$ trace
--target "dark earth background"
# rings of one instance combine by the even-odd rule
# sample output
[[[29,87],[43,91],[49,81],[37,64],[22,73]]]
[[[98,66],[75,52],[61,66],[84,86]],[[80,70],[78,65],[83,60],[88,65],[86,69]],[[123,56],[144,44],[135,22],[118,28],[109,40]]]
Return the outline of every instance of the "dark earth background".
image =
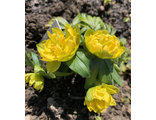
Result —
[[[25,0],[25,48],[27,52],[31,51],[38,54],[36,49],[36,45],[42,37],[48,28],[44,26],[49,22],[49,20],[55,17],[60,16],[64,18],[69,22],[71,22],[78,12],[82,13],[86,13],[94,16],[98,16],[102,18],[105,23],[110,23],[117,31],[115,35],[118,37],[125,37],[127,40],[126,48],[127,47],[131,48],[131,0],[112,0],[110,4],[103,7],[103,0]],[[45,79],[45,85],[43,91],[40,93],[33,88],[26,84],[25,85],[25,120],[94,120],[94,115],[98,115],[93,112],[89,112],[86,106],[83,105],[85,93],[84,86],[85,79],[78,75],[72,75],[68,76],[65,80],[63,76],[60,80],[52,79]],[[117,105],[115,106],[111,106],[102,113],[101,112],[100,117],[104,120],[131,120],[131,71],[127,71],[121,74],[121,77],[123,81],[123,87],[118,86],[121,92],[117,94],[113,95],[113,96],[116,101]],[[25,73],[30,73],[34,70],[29,66],[25,66]],[[125,17],[130,17],[129,21],[123,24],[123,21]]]

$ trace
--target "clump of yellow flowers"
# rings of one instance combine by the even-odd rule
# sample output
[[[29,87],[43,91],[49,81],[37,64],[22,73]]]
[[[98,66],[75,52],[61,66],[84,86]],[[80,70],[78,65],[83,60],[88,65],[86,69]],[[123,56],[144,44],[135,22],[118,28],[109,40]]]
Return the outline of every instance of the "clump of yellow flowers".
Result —
[[[86,105],[89,111],[93,111],[99,114],[103,111],[110,106],[115,106],[116,104],[115,100],[113,99],[112,94],[115,94],[121,91],[118,88],[114,86],[114,82],[122,86],[122,81],[116,69],[113,65],[116,64],[120,64],[122,59],[121,55],[125,52],[125,48],[122,42],[115,36],[115,32],[107,25],[106,29],[104,22],[98,17],[92,17],[88,15],[82,14],[78,14],[71,24],[68,24],[66,20],[60,17],[59,18],[61,24],[62,30],[58,28],[52,28],[52,34],[47,30],[47,34],[49,38],[36,45],[39,53],[42,58],[41,60],[46,62],[46,67],[42,69],[42,65],[36,56],[38,55],[32,54],[33,63],[29,58],[26,53],[26,64],[34,68],[34,73],[29,73],[25,74],[25,82],[30,84],[28,85],[33,87],[37,90],[43,91],[44,83],[44,77],[50,78],[54,79],[57,76],[61,76],[70,75],[69,70],[78,74],[85,78],[85,89],[87,90],[84,102],[84,105]],[[50,27],[54,20],[49,22],[48,26]],[[65,72],[60,71],[62,70],[66,70]]]

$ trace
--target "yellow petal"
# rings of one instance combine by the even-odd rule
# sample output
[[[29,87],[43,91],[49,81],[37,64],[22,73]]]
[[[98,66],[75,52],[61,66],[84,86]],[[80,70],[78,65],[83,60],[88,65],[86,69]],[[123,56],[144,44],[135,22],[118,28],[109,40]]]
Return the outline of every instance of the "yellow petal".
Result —
[[[33,74],[30,79],[29,82],[29,86],[32,86],[35,82],[36,81],[35,74]]]
[[[85,34],[84,37],[85,35],[85,41],[87,44],[88,40],[91,40],[89,38],[95,33],[94,30],[90,29],[88,29]]]
[[[52,32],[59,35],[60,37],[64,37],[64,35],[63,31],[62,31],[58,28],[52,28]]]
[[[31,78],[29,77],[35,73],[29,73],[25,74],[25,83],[28,83],[30,79]]]
[[[38,52],[43,51],[45,51],[43,47],[43,44],[47,43],[46,42],[46,40],[43,41],[35,46],[37,46],[37,48]]]
[[[65,30],[66,38],[70,37],[68,36],[73,36],[73,29],[67,22],[65,25]]]
[[[48,49],[49,48],[52,46],[52,42],[49,38],[48,41],[47,39],[45,45]]]
[[[48,62],[46,63],[47,73],[52,73],[58,70],[61,64],[62,63],[58,61],[54,61],[52,62]]]
[[[54,61],[55,56],[51,53],[44,52],[40,52],[41,57],[42,57],[44,58],[40,60],[50,61]]]
[[[111,106],[115,106],[116,104],[116,103],[112,96],[111,95],[111,100],[110,104]]]
[[[61,47],[57,44],[54,48],[54,53],[57,57],[58,56],[60,55],[62,51]]]
[[[52,52],[50,51],[52,50],[47,47],[46,46],[44,43],[43,47],[46,53],[47,52]]]
[[[121,47],[117,50],[119,51],[111,58],[116,58],[120,56],[124,53],[125,49],[125,47]]]
[[[107,59],[111,58],[111,56],[108,51],[107,48],[106,50],[102,50],[98,55],[97,53],[98,57],[99,57],[103,59]]]
[[[69,40],[68,43],[68,54],[70,54],[73,50],[74,52],[74,50],[76,46],[76,44],[73,44],[75,43],[71,40]]]
[[[109,34],[107,30],[102,30],[102,33],[105,34]]]
[[[109,92],[111,94],[115,94],[121,91],[116,87],[112,85],[110,85],[104,84],[105,89],[106,87],[107,92]]]

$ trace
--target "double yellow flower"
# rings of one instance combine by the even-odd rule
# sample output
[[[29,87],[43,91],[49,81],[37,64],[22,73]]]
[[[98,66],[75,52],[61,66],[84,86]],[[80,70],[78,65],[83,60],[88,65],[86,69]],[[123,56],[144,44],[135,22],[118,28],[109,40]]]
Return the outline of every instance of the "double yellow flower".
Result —
[[[37,90],[43,91],[42,90],[44,86],[44,78],[41,74],[37,73],[28,73],[26,74],[25,75],[25,83],[29,83],[29,87],[30,86],[34,85],[32,86]]]
[[[95,32],[93,30],[89,29],[89,31],[88,29],[85,35],[85,40],[86,46],[91,53],[96,55],[98,57],[104,59],[111,59],[116,58],[123,54],[124,50],[125,52],[125,47],[121,47],[120,44],[119,39],[118,41],[115,35],[111,36],[108,32],[107,30],[99,30]]]
[[[58,28],[52,28],[53,35],[48,30],[47,33],[50,39],[46,40],[45,40],[38,44],[37,45],[38,52],[39,52],[42,58],[41,60],[46,61],[47,61],[47,64],[50,64],[55,66],[52,72],[56,71],[59,67],[62,61],[63,62],[67,61],[71,59],[72,59],[76,52],[79,46],[80,42],[80,36],[77,30],[72,28],[69,24],[66,23],[65,26],[65,37],[63,32]]]
[[[92,110],[97,113],[99,114],[105,110],[105,109],[109,107],[109,105],[114,106],[116,105],[116,103],[112,96],[110,95],[113,94],[120,92],[118,88],[112,85],[102,84],[103,85],[96,86],[89,89],[86,94],[85,98],[84,105],[87,105],[87,109],[88,107],[89,111],[93,111]]]

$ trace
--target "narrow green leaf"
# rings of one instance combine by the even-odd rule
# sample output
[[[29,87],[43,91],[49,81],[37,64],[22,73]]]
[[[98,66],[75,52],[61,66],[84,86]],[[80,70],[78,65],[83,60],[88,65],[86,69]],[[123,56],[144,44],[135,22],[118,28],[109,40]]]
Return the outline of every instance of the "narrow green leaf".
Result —
[[[113,66],[116,70],[119,74],[121,72],[120,69],[116,63],[114,63]]]
[[[48,73],[44,76],[47,77],[49,79],[53,79],[57,77],[52,73]]]
[[[34,64],[33,63],[28,56],[26,50],[25,53],[25,64],[32,67],[33,68],[34,68]]]
[[[82,34],[88,29],[87,27],[83,27],[80,31],[81,35]]]
[[[111,35],[113,35],[117,32],[115,31],[117,30],[113,29],[112,28]]]
[[[57,19],[59,23],[60,24],[66,25],[64,24],[68,23],[68,21],[62,17],[57,17]]]
[[[103,19],[99,19],[101,20],[100,24],[102,28],[100,29],[106,30],[106,26],[102,20]]]
[[[65,25],[59,24],[62,30],[65,29]]]
[[[87,17],[85,13],[81,13],[80,15],[84,18],[87,19]]]
[[[131,19],[128,17],[127,17],[123,20],[123,22],[127,22]]]
[[[100,24],[98,24],[95,29],[95,31],[99,30],[101,28]]]
[[[91,23],[91,21],[86,18],[85,19],[82,15],[78,14],[80,20],[89,26],[89,27],[93,29],[93,27]]]
[[[79,20],[78,14],[73,20],[72,25],[75,26],[76,24],[80,23],[80,18]]]
[[[31,53],[32,59],[35,65],[40,65],[38,66],[42,67],[42,63],[39,59],[38,55],[32,52]]]
[[[110,61],[111,60],[105,60],[109,69],[111,73],[112,77],[116,82],[117,83],[121,86],[123,86],[123,84],[121,78],[115,69]]]
[[[111,26],[107,24],[106,24],[108,32],[109,34],[111,31]]]
[[[94,26],[95,26],[93,17],[89,15],[87,15],[88,21],[90,21],[91,25]]]
[[[56,71],[58,72],[54,72],[54,75],[59,76],[67,76],[73,74],[73,72],[69,73],[64,72],[60,72]]]

